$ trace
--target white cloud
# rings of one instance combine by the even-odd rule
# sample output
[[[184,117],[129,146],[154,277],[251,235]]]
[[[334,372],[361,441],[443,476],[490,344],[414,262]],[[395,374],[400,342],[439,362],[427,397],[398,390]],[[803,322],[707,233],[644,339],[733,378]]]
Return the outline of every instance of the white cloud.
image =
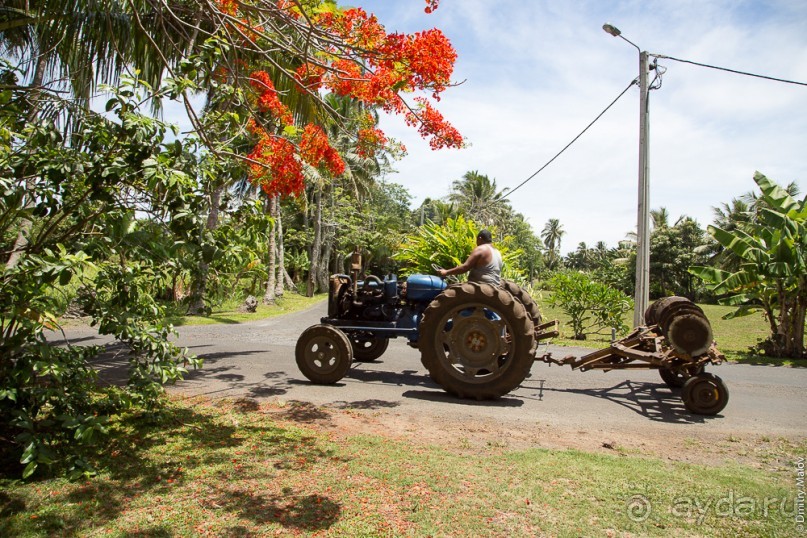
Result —
[[[434,16],[425,16],[421,0],[358,0],[358,4],[377,14],[388,30],[413,31],[435,26],[443,29],[460,53],[454,77],[466,83],[446,92],[439,109],[470,140],[470,149],[431,152],[423,140],[396,120],[384,120],[384,127],[408,146],[410,155],[396,165],[400,173],[392,178],[408,187],[417,201],[446,195],[451,182],[472,169],[496,178],[499,187],[515,187],[563,147],[615,97],[638,72],[638,52],[627,43],[600,30],[605,21],[620,27],[625,37],[655,53],[798,81],[807,81],[807,5],[798,1],[648,1],[596,2],[443,0]],[[807,126],[807,87],[761,80],[662,59],[659,63],[668,68],[661,89],[651,93],[650,207],[666,206],[674,218],[683,214],[697,218],[703,226],[711,222],[713,207],[754,188],[752,176],[757,169],[783,184],[795,180],[807,191],[807,155],[803,150]],[[592,244],[601,239],[613,246],[635,227],[638,156],[638,90],[634,87],[600,121],[552,165],[512,196],[514,208],[527,216],[537,232],[549,218],[559,218],[567,232],[562,249],[572,249],[581,241]]]

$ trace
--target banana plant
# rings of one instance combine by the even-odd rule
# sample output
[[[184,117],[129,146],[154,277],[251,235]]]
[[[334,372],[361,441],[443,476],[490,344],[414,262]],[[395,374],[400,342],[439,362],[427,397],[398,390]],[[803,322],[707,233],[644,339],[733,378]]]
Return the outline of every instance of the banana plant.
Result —
[[[805,357],[804,338],[805,316],[807,309],[807,198],[798,202],[784,189],[758,171],[753,178],[762,193],[763,206],[758,212],[756,218],[731,231],[712,226],[708,228],[709,234],[739,261],[738,270],[728,270],[699,266],[689,268],[692,274],[702,279],[711,290],[721,296],[719,303],[736,307],[727,317],[736,317],[762,310],[770,325],[770,338],[761,345],[765,352],[774,356],[798,358]]]

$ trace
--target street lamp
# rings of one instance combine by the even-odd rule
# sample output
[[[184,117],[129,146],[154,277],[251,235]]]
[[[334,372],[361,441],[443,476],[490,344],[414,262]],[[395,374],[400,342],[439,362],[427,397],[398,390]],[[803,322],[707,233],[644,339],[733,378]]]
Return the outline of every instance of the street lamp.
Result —
[[[648,70],[648,52],[642,50],[635,44],[623,36],[619,29],[607,23],[603,25],[603,30],[612,36],[621,38],[639,51],[640,118],[639,155],[638,190],[637,243],[637,253],[634,322],[634,326],[644,325],[644,313],[647,308],[649,299],[649,183],[648,149],[649,145]]]

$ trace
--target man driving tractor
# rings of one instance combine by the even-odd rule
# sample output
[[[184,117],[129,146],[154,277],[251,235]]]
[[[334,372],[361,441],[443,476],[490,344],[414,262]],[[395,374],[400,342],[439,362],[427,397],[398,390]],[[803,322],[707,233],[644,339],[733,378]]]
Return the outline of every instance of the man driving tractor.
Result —
[[[473,282],[486,283],[499,286],[501,272],[503,264],[501,253],[492,245],[492,236],[490,230],[484,229],[478,233],[476,240],[477,246],[462,264],[450,269],[438,269],[437,274],[442,277],[469,272],[468,281]]]

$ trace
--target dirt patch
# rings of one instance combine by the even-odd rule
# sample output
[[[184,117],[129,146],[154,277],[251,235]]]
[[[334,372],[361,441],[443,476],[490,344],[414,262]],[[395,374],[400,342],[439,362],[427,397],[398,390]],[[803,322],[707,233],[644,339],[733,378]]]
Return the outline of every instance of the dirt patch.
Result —
[[[753,435],[726,435],[703,429],[690,432],[684,436],[655,428],[647,428],[640,431],[611,431],[603,429],[583,429],[525,422],[506,422],[476,417],[448,418],[422,414],[402,413],[398,410],[380,409],[345,409],[329,406],[319,407],[309,402],[262,402],[261,410],[271,415],[277,421],[315,429],[337,438],[359,435],[372,435],[420,445],[433,445],[461,453],[476,453],[497,450],[525,450],[533,448],[555,450],[578,450],[586,452],[659,459],[668,461],[715,466],[730,463],[739,463],[770,471],[778,471],[790,469],[795,457],[807,448],[807,439]]]

